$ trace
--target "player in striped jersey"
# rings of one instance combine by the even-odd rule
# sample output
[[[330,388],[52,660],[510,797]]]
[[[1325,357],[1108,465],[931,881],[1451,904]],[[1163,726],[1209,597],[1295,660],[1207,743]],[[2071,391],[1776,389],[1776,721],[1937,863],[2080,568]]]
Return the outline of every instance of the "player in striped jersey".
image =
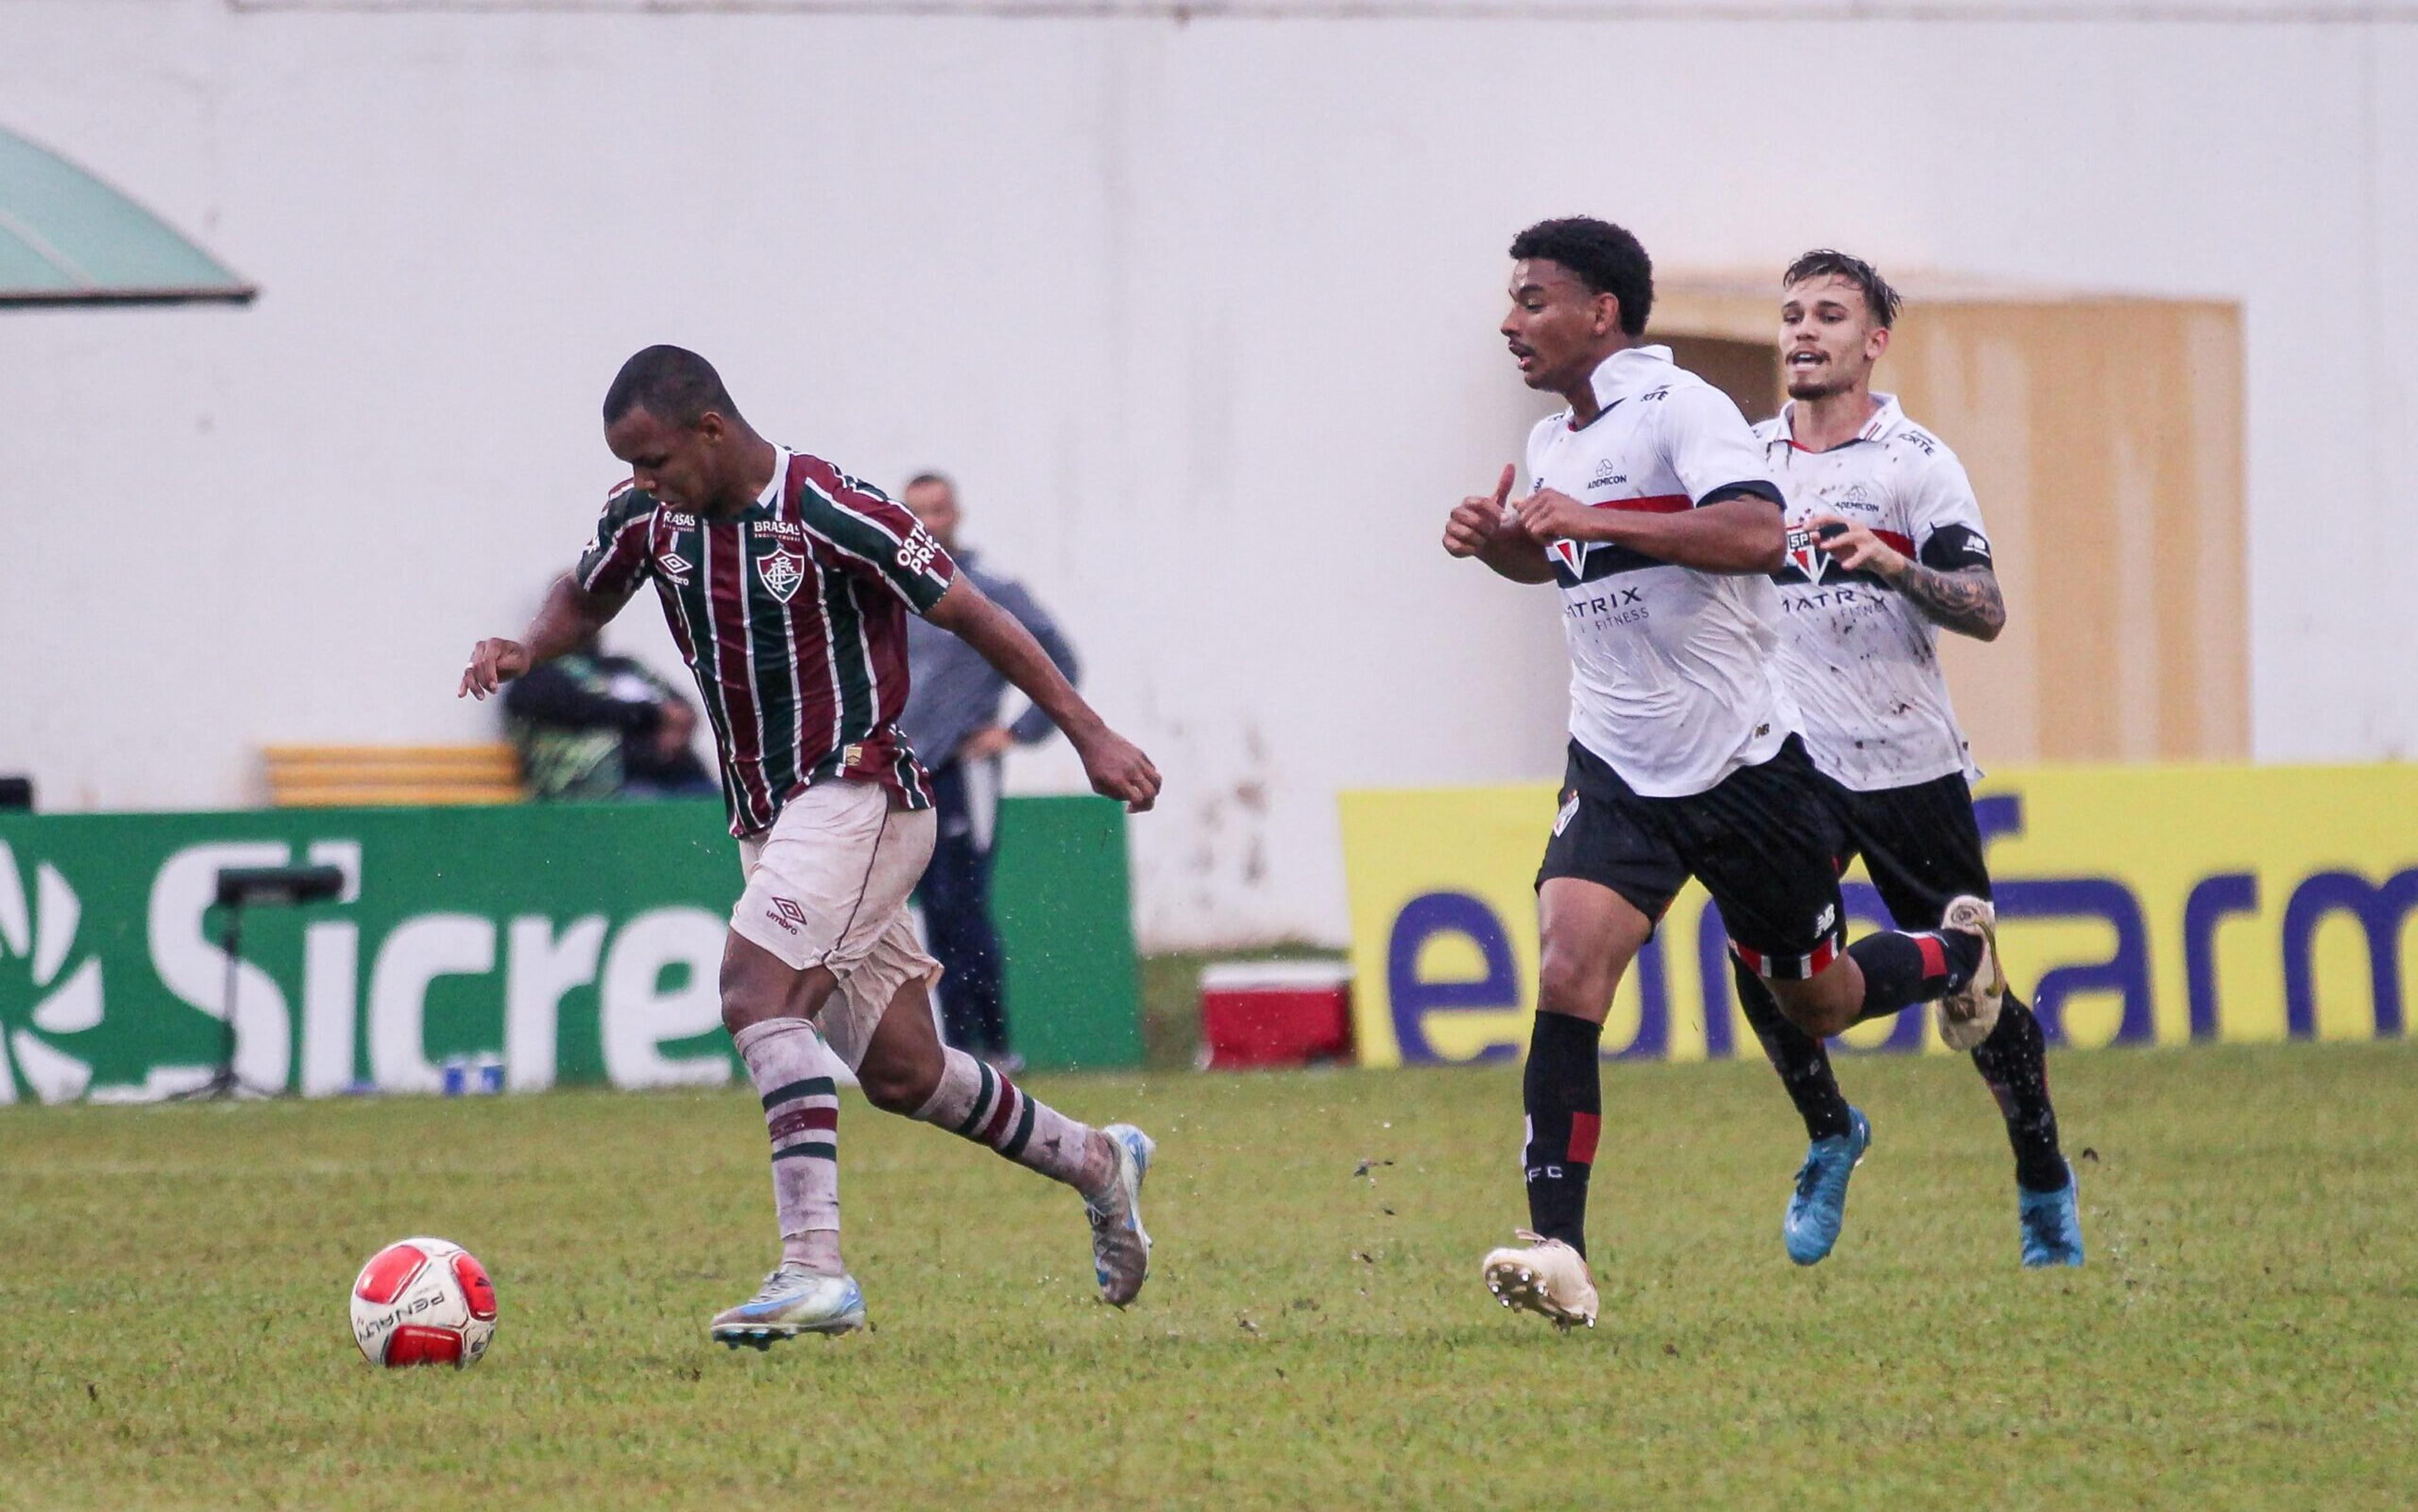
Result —
[[[1101,1294],[1120,1307],[1133,1301],[1147,1275],[1149,1245],[1137,1203],[1154,1145],[1130,1124],[1094,1129],[1048,1107],[974,1058],[939,1043],[927,996],[941,970],[918,942],[905,905],[936,844],[929,779],[895,725],[909,688],[905,621],[911,612],[966,639],[1067,734],[1096,790],[1141,812],[1153,805],[1161,779],[1145,755],[1105,725],[1020,625],[984,596],[907,510],[826,462],[768,442],[742,419],[710,363],[679,347],[652,346],[629,359],[606,393],[605,441],[634,476],[610,496],[592,543],[520,638],[480,641],[461,682],[475,696],[584,642],[651,583],[715,733],[727,805],[746,876],[721,966],[723,1016],[764,1103],[784,1256],[756,1297],[715,1317],[710,1332],[731,1346],[861,1326],[864,1294],[841,1260],[838,1229],[834,1052],[878,1107],[941,1125],[1074,1188],[1084,1198]]]
[[[1974,771],[1934,647],[1940,629],[1987,641],[1998,635],[2006,615],[1974,491],[1953,451],[1905,416],[1894,396],[1872,391],[1873,368],[1889,345],[1900,298],[1867,262],[1827,249],[1803,255],[1783,276],[1780,347],[1789,404],[1756,432],[1788,496],[1789,554],[1774,576],[1783,605],[1776,662],[1803,715],[1806,743],[1852,853],[1859,853],[1892,919],[1903,929],[1933,927],[1957,895],[1990,896],[1990,880],[1967,783]],[[1998,1102],[2015,1158],[2021,1261],[2028,1266],[2082,1264],[2083,1249],[2074,1179],[2062,1156],[2046,1079],[2042,1031],[2032,1012],[2010,992],[1987,1035],[1962,1036],[1942,1023],[1951,1047],[1967,1050]],[[1737,972],[1744,1010],[1805,1122],[1811,1145],[1783,1222],[1785,1249],[1798,1264],[1814,1264],[1829,1253],[1841,1229],[1849,1177],[1872,1138],[1869,1119],[1843,1098],[1822,1042],[1789,1022],[1758,978]]]

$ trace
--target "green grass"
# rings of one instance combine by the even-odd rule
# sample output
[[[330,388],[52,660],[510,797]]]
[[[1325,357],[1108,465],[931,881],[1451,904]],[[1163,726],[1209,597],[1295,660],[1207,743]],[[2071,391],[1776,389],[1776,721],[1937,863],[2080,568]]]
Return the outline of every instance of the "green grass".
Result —
[[[1858,1060],[1844,1074],[1878,1129],[1838,1253],[1810,1272],[1785,1263],[1776,1229],[1802,1136],[1759,1065],[1611,1067],[1595,1220],[1604,1325],[1565,1337],[1486,1301],[1475,1262],[1516,1220],[1517,1075],[1507,1070],[1036,1080],[1079,1115],[1137,1117],[1162,1141],[1147,1211],[1161,1243],[1151,1291],[1122,1315],[1094,1302],[1080,1217],[1070,1196],[949,1137],[849,1105],[843,1130],[850,1258],[870,1296],[876,1332],[731,1354],[704,1340],[706,1316],[751,1291],[768,1259],[769,1201],[759,1114],[744,1092],[0,1111],[0,1505],[1566,1506],[1616,1508],[2408,1507],[2418,1357],[2418,1047],[2391,1045],[2076,1053],[2054,1064],[2071,1153],[2080,1158],[2091,1265],[2076,1273],[2018,1272],[2007,1153],[1985,1092],[1958,1062]],[[345,1283],[378,1244],[426,1230],[469,1245],[498,1282],[503,1328],[474,1371],[377,1372],[359,1359],[344,1326]]]

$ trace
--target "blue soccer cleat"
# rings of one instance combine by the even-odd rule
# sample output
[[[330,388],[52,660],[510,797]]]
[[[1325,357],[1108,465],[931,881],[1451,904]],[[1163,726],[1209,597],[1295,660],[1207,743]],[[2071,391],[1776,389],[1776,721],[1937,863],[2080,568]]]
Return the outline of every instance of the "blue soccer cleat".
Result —
[[[1790,1259],[1800,1267],[1815,1264],[1830,1254],[1843,1226],[1848,1181],[1855,1168],[1859,1165],[1872,1142],[1871,1123],[1862,1110],[1850,1107],[1850,1133],[1813,1141],[1798,1175],[1796,1189],[1783,1216],[1783,1241]]]
[[[2069,1163],[2067,1184],[2054,1192],[2036,1192],[2020,1188],[2018,1210],[2023,1267],[2083,1266],[2084,1247],[2078,1207],[2078,1185]]]
[[[850,1275],[825,1275],[787,1260],[768,1275],[761,1290],[748,1302],[724,1311],[712,1320],[711,1337],[734,1350],[743,1344],[764,1352],[774,1342],[806,1334],[830,1335],[848,1333],[865,1326],[865,1305],[860,1286]]]

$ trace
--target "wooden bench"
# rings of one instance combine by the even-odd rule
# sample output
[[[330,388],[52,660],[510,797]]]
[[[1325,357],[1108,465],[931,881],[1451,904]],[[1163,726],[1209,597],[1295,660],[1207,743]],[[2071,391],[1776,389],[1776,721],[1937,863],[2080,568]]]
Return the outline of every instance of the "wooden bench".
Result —
[[[516,751],[505,742],[467,745],[421,746],[274,745],[262,748],[270,800],[276,807],[385,806],[516,803],[526,798]]]

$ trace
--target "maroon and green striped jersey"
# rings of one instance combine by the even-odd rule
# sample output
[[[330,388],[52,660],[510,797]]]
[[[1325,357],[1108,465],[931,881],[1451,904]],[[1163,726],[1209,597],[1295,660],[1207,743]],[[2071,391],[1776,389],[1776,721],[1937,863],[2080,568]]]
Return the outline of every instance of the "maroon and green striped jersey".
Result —
[[[878,782],[899,806],[923,809],[932,802],[928,777],[895,724],[910,689],[905,615],[928,611],[956,577],[956,564],[905,508],[817,457],[781,451],[773,481],[756,502],[727,520],[666,507],[631,481],[615,490],[574,575],[588,591],[619,597],[651,579],[716,737],[724,792],[734,835],[766,830],[788,800],[816,782],[843,776]]]

